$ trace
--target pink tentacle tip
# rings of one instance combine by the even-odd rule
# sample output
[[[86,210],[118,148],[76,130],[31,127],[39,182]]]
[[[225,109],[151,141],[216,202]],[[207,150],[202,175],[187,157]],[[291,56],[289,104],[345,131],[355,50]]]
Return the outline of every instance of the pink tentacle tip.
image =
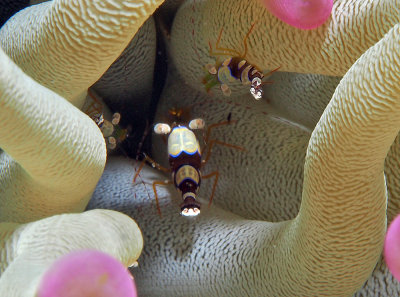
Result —
[[[37,297],[86,297],[92,296],[101,297],[137,297],[136,288],[131,275],[127,269],[117,260],[105,253],[94,250],[82,250],[68,254],[55,261],[48,271],[43,276],[39,288]]]
[[[300,29],[313,29],[322,25],[331,15],[333,4],[333,0],[263,0],[264,5],[267,9],[270,12],[280,20],[290,25]]]
[[[396,279],[400,282],[400,215],[398,215],[392,222],[388,228],[385,240],[384,249],[384,257],[389,270]]]

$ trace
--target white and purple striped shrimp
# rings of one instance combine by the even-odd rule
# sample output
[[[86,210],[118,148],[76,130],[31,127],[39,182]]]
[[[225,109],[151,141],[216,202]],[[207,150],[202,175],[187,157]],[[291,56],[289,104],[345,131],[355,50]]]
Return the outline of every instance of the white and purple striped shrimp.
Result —
[[[231,92],[228,83],[238,79],[245,85],[250,85],[250,94],[257,100],[261,99],[263,94],[262,85],[272,83],[268,81],[262,81],[264,77],[269,76],[280,68],[279,67],[265,74],[255,65],[249,62],[245,59],[247,52],[247,39],[253,29],[255,24],[253,24],[246,35],[243,41],[244,47],[244,53],[242,54],[233,49],[225,48],[219,46],[223,30],[221,29],[215,46],[216,52],[213,52],[211,44],[209,41],[210,52],[210,56],[228,56],[222,63],[218,63],[218,58],[215,65],[210,64],[206,64],[207,74],[202,81],[208,93],[212,87],[219,84],[222,91],[225,96],[230,96]]]
[[[112,150],[116,148],[118,144],[124,141],[128,136],[128,129],[122,128],[119,124],[121,118],[121,114],[117,112],[113,114],[110,120],[105,119],[103,113],[103,104],[96,94],[92,90],[88,89],[88,97],[82,109],[98,126],[102,133],[106,141],[107,149]]]

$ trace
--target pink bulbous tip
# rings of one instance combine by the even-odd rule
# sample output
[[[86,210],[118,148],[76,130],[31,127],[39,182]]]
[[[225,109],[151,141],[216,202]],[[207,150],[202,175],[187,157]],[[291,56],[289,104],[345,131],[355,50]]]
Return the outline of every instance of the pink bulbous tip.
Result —
[[[322,25],[330,16],[331,14],[333,4],[333,0],[263,0],[265,6],[271,13],[282,21],[290,25],[300,29],[312,29]]]
[[[384,251],[384,257],[389,270],[398,281],[400,281],[400,215],[398,215],[391,223],[389,227],[385,238]]]
[[[137,297],[136,289],[132,277],[127,269],[117,260],[105,253],[94,250],[82,250],[68,254],[55,261],[48,271],[44,275],[40,284],[37,296],[42,297],[107,297],[111,296],[116,297]]]

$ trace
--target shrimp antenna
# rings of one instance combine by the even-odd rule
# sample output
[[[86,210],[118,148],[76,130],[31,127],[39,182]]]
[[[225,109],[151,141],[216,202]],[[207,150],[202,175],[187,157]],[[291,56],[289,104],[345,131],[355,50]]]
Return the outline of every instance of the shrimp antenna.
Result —
[[[247,40],[255,25],[255,23],[253,23],[250,28],[243,40],[244,46],[244,54],[241,56],[244,57],[247,55],[248,46],[247,48]]]

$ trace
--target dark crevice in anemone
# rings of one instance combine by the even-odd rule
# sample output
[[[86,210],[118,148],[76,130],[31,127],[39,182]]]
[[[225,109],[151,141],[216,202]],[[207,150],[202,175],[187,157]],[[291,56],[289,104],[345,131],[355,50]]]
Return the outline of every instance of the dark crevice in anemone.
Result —
[[[124,152],[131,158],[138,159],[144,153],[151,156],[151,139],[153,123],[157,106],[165,84],[167,73],[167,62],[166,47],[163,38],[163,33],[160,28],[162,25],[157,11],[156,10],[154,17],[156,28],[156,57],[153,78],[153,84],[152,93],[149,106],[147,110],[145,118],[139,122],[135,122],[135,128],[128,140],[121,145]]]
[[[0,3],[0,29],[4,24],[4,23],[16,13],[21,10],[28,6],[29,6],[29,0],[1,0]]]

